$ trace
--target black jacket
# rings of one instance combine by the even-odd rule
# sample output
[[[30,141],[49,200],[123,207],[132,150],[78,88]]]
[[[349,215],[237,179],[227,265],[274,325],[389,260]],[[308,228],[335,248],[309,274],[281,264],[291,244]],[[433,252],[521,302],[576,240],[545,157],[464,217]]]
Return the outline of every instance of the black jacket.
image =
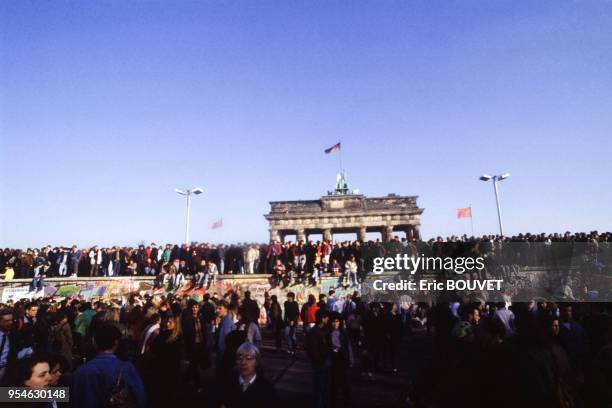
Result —
[[[322,365],[328,361],[329,361],[331,354],[331,350],[329,340],[329,336],[327,330],[318,326],[314,326],[308,333],[306,337],[306,341],[307,353],[314,365]]]
[[[253,384],[251,385],[243,392],[239,382],[238,375],[236,374],[231,376],[229,381],[223,388],[223,394],[220,402],[227,408],[265,408],[277,406],[274,388],[262,375],[258,374]]]
[[[285,301],[284,304],[285,315],[284,316],[284,320],[287,324],[292,321],[294,322],[294,326],[296,326],[298,321],[299,311],[299,307],[297,302],[295,301]]]
[[[195,344],[195,320],[193,316],[189,310],[189,313],[184,314],[182,320],[183,339],[186,351],[189,352],[193,351],[193,348]],[[207,327],[204,318],[200,312],[197,317],[200,322],[202,341],[202,346],[206,346],[206,331]]]
[[[257,322],[260,314],[260,309],[255,300],[249,298],[244,300],[242,307],[242,317],[246,320],[250,322]]]

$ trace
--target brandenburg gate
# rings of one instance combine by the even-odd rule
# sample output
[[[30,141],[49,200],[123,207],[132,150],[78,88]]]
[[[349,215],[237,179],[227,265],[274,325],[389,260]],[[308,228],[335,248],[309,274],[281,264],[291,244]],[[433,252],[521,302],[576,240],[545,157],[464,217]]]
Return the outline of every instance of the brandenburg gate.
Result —
[[[350,190],[344,180],[344,174],[339,174],[336,189],[317,200],[279,201],[270,202],[271,210],[265,217],[268,221],[271,242],[277,240],[283,242],[286,235],[295,235],[298,240],[307,241],[309,234],[321,234],[325,240],[331,241],[334,233],[356,233],[359,240],[366,241],[366,233],[371,232],[379,232],[385,242],[392,239],[395,231],[403,231],[408,239],[419,238],[420,219],[423,209],[417,206],[417,196],[399,196],[391,193],[385,197],[366,197],[355,190]]]

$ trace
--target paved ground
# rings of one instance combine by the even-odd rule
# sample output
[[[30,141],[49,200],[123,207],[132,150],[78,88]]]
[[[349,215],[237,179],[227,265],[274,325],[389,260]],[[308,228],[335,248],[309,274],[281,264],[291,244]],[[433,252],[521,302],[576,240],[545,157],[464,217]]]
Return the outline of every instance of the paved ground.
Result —
[[[401,349],[400,368],[398,374],[393,374],[390,369],[376,372],[371,380],[367,376],[363,375],[358,365],[351,370],[350,379],[352,386],[352,407],[404,407],[405,394],[410,381],[428,360],[428,348],[423,334],[418,334],[406,340]],[[273,338],[267,330],[261,330],[264,338],[262,352],[266,378],[273,382],[279,399],[284,407],[291,408],[313,407],[312,397],[313,393],[311,365],[304,350],[300,348],[294,357],[289,355],[284,351],[280,352],[275,351]],[[210,406],[210,396],[214,391],[213,370],[208,370],[204,375],[204,392],[197,393],[191,389],[187,389],[182,393],[184,406]],[[301,334],[298,338],[298,344],[302,344]]]

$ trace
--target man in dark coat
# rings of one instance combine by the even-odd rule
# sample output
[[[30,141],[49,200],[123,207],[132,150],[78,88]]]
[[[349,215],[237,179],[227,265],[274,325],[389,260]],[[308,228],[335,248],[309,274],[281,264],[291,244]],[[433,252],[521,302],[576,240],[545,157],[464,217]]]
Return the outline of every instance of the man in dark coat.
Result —
[[[288,292],[287,299],[284,303],[284,321],[287,341],[288,351],[291,354],[295,354],[297,346],[296,335],[296,331],[298,322],[299,310],[299,306],[295,299],[295,294],[292,292]]]
[[[189,361],[188,372],[188,377],[190,381],[194,381],[199,388],[200,384],[199,368],[207,368],[210,363],[210,358],[208,348],[206,342],[206,332],[207,326],[204,318],[200,312],[199,306],[197,302],[192,300],[183,314],[182,319],[183,336],[187,360]]]
[[[244,293],[244,300],[242,306],[241,314],[243,319],[247,322],[253,322],[257,323],[260,313],[260,308],[255,300],[251,299],[251,294],[249,290]]]
[[[311,361],[313,369],[315,393],[317,400],[317,406],[322,407],[329,406],[330,398],[330,379],[331,357],[331,348],[329,343],[329,339],[327,326],[329,315],[326,310],[317,310],[316,315],[316,325],[307,333],[306,338],[307,353]]]

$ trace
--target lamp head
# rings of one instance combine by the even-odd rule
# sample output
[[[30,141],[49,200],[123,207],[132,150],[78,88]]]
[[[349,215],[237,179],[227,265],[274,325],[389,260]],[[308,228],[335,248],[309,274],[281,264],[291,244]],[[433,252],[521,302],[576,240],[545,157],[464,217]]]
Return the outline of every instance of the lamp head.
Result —
[[[191,190],[191,193],[198,195],[203,193],[204,192],[202,188],[198,187],[196,187]]]
[[[488,181],[493,178],[492,177],[491,175],[485,173],[485,174],[482,175],[479,179],[483,181]]]
[[[175,192],[181,195],[188,195],[188,192],[177,188],[175,188]]]
[[[499,180],[503,180],[510,177],[510,173],[505,173],[499,176],[498,177]]]

